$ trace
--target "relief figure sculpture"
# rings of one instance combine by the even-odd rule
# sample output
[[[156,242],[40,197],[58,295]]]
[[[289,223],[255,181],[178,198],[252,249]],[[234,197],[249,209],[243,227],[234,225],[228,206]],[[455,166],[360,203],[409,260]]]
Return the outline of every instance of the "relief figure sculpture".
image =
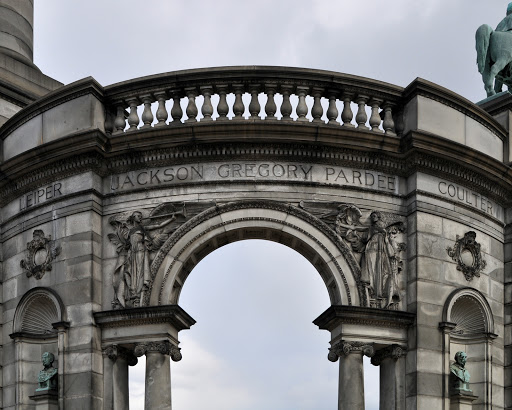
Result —
[[[149,303],[149,293],[151,286],[151,266],[157,253],[173,232],[177,230],[184,222],[216,204],[209,202],[197,202],[193,203],[175,202],[166,202],[157,206],[145,217],[143,213],[137,210],[133,212],[114,215],[109,218],[109,222],[116,232],[108,234],[109,241],[116,246],[117,258],[112,274],[112,281],[114,293],[112,304],[114,309],[137,307]]]
[[[353,205],[341,205],[336,221],[337,233],[351,244],[353,251],[363,254],[360,261],[361,273],[361,281],[366,291],[368,300],[374,300],[371,304],[376,307],[395,308],[401,299],[397,282],[397,276],[401,267],[399,253],[406,248],[404,244],[396,244],[395,237],[403,228],[399,222],[388,225],[382,220],[382,214],[376,210],[370,213],[370,225],[366,226],[360,223],[361,211]]]
[[[403,263],[399,254],[405,250],[405,244],[397,241],[397,236],[406,230],[404,224],[399,216],[372,210],[366,222],[361,222],[363,214],[359,208],[351,204],[335,204],[329,203],[323,204],[302,202],[302,207],[315,214],[329,225],[333,226],[338,236],[348,243],[354,255],[355,259],[359,261],[360,271],[359,283],[362,288],[362,305],[373,307],[392,309],[398,309],[401,299],[398,277],[402,269]]]
[[[171,224],[177,219],[177,213],[173,208],[160,223],[151,223],[152,216],[145,219],[140,211],[135,211],[124,221],[119,221],[117,217],[110,218],[110,223],[115,229],[117,233],[108,235],[110,241],[116,245],[118,255],[113,274],[114,299],[112,303],[114,308],[129,307],[138,307],[144,296],[144,292],[147,291],[150,277],[150,252],[158,250],[169,236],[176,228],[175,224]],[[162,220],[162,214],[155,215]]]

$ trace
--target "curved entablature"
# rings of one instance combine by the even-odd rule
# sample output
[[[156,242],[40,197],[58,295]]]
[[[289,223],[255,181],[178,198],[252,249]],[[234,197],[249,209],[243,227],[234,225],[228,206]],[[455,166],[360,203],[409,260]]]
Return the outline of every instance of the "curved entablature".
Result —
[[[375,80],[328,71],[283,67],[242,66],[188,70],[140,78],[104,87],[91,78],[80,80],[45,96],[13,116],[0,130],[3,149],[1,166],[0,197],[4,204],[56,178],[90,170],[105,176],[171,163],[214,160],[223,161],[230,156],[254,159],[295,161],[305,159],[334,165],[377,170],[406,177],[419,170],[466,185],[503,206],[511,201],[512,176],[509,171],[507,146],[508,134],[495,120],[479,107],[450,91],[418,78],[405,89]]]
[[[359,278],[360,274],[359,266],[345,243],[325,224],[308,213],[296,207],[272,201],[240,201],[212,207],[188,221],[175,231],[162,246],[151,265],[151,286],[143,305],[156,305],[177,304],[181,290],[189,274],[197,263],[214,250],[229,243],[247,239],[260,239],[278,242],[290,247],[300,253],[312,263],[324,280],[332,304],[359,305],[364,296]]]

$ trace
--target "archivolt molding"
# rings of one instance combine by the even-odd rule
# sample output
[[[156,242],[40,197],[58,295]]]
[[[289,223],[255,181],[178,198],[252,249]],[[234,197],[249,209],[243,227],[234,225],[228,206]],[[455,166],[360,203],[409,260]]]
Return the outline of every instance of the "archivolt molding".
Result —
[[[232,211],[244,209],[266,209],[284,212],[303,220],[325,234],[338,249],[346,260],[351,270],[359,292],[359,299],[363,300],[362,284],[360,282],[360,267],[347,246],[338,236],[335,232],[324,223],[310,214],[292,205],[271,201],[244,201],[227,203],[210,208],[185,223],[173,233],[160,249],[151,266],[151,278],[149,288],[143,301],[143,306],[148,306],[150,302],[150,296],[153,291],[153,284],[158,271],[168,253],[184,235],[200,224],[216,216]],[[257,217],[246,217],[232,220],[213,225],[190,240],[179,250],[165,273],[158,295],[158,304],[166,303],[161,298],[170,273],[179,257],[195,242],[208,233],[220,227],[240,222],[244,222],[257,220],[275,223],[289,227],[300,232],[312,240],[329,256],[330,260],[334,263],[343,282],[348,299],[347,304],[352,306],[352,299],[348,282],[341,267],[327,247],[307,231],[288,222],[271,218]]]

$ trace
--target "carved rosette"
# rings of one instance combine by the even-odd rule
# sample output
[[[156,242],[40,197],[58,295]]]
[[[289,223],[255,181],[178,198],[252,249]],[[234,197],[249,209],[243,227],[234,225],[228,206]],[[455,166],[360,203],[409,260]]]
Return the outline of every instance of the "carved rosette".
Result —
[[[135,356],[139,357],[148,353],[155,352],[170,356],[172,360],[176,362],[182,359],[181,349],[167,341],[160,341],[158,342],[153,342],[141,343],[136,345],[134,351]]]
[[[50,235],[46,236],[42,230],[34,230],[33,235],[33,240],[27,243],[27,258],[20,261],[20,265],[26,272],[27,277],[33,276],[37,279],[41,279],[47,271],[51,271],[53,261],[60,252],[61,248],[55,244]]]
[[[481,251],[481,245],[476,240],[476,233],[473,231],[466,232],[462,238],[457,235],[455,245],[452,247],[447,247],[448,254],[457,264],[457,269],[463,273],[467,281],[471,281],[475,276],[480,278],[480,272],[486,267],[486,261],[483,259]]]
[[[347,356],[352,353],[359,353],[370,358],[374,356],[375,352],[374,347],[372,343],[362,342],[353,342],[341,341],[329,348],[328,360],[332,362],[336,362],[339,357]]]
[[[384,359],[391,358],[397,361],[401,357],[405,356],[408,350],[404,347],[399,345],[393,344],[377,351],[376,351],[375,355],[371,358],[371,363],[375,366],[379,366]]]
[[[119,357],[126,360],[129,366],[135,366],[138,362],[138,360],[130,350],[121,346],[115,345],[111,345],[103,350],[103,354],[113,361],[115,362]]]

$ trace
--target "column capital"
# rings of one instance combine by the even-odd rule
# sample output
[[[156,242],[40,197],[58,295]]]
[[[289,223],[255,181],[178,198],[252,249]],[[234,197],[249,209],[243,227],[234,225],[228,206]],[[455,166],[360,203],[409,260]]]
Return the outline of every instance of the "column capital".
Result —
[[[156,352],[165,355],[169,355],[173,361],[177,362],[182,359],[181,349],[166,340],[162,341],[155,341],[137,344],[134,349],[135,356],[139,357],[148,353]]]
[[[375,366],[379,366],[384,359],[390,358],[394,360],[398,360],[401,357],[405,356],[407,353],[407,348],[396,344],[394,344],[378,350],[377,350],[375,354],[371,359],[371,363]]]
[[[358,353],[366,356],[370,358],[374,356],[375,352],[373,343],[352,341],[340,341],[329,348],[328,360],[335,362],[341,357],[347,356],[352,353]]]
[[[115,344],[108,346],[103,350],[103,354],[114,362],[119,358],[125,359],[127,361],[128,365],[133,366],[137,364],[138,360],[130,350],[124,347]]]

